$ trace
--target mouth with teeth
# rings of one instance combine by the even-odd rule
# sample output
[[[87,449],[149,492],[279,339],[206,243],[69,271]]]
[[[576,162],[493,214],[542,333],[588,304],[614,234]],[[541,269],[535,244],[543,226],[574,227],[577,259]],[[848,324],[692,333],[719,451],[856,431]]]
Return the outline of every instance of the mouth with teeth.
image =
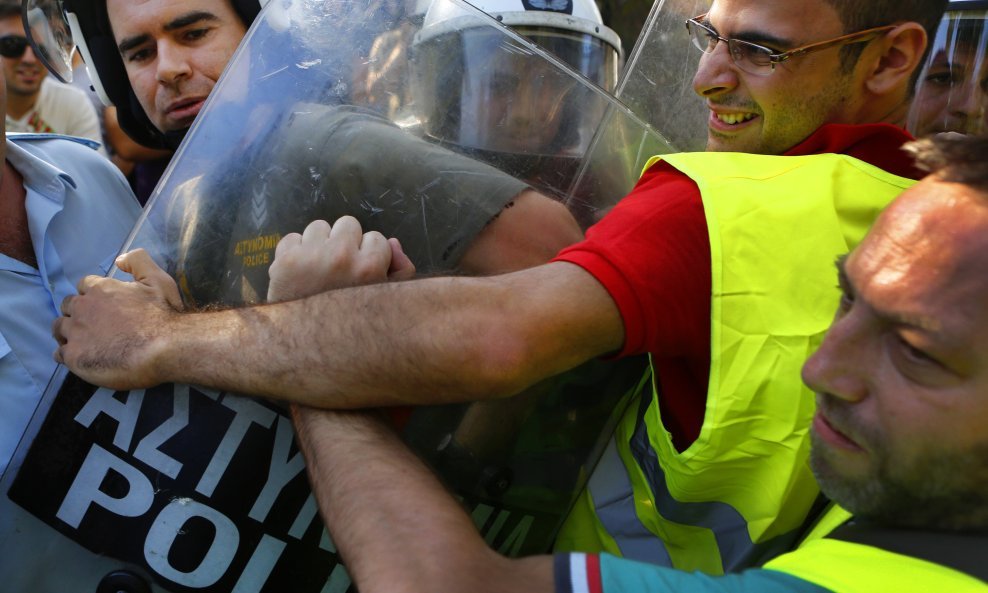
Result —
[[[751,120],[757,116],[753,113],[735,114],[718,114],[714,113],[715,117],[720,121],[728,125],[737,125]]]

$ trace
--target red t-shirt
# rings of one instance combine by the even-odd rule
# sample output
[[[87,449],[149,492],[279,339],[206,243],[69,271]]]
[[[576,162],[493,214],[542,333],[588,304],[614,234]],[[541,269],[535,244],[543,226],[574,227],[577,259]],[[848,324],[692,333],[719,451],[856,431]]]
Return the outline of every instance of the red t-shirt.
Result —
[[[584,241],[561,251],[554,260],[581,265],[603,285],[617,305],[624,323],[625,341],[618,357],[651,352],[662,395],[659,401],[664,425],[671,434],[675,445],[681,452],[698,437],[704,415],[710,360],[711,257],[703,206],[696,182],[663,161],[646,170],[630,194],[621,200],[601,221],[588,230]],[[791,156],[842,152],[897,175],[917,179],[923,175],[913,167],[911,158],[899,148],[912,138],[903,129],[887,124],[851,125],[827,124],[785,154]]]

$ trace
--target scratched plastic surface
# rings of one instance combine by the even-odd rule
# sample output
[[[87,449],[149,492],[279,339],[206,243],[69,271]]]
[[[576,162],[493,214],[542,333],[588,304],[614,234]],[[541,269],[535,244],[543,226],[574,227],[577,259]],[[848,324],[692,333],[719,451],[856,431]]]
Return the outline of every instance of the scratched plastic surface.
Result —
[[[457,233],[458,218],[423,210],[421,194],[441,185],[442,167],[434,179],[409,169],[429,146],[481,161],[565,202],[583,224],[589,224],[632,187],[646,158],[674,147],[620,102],[489,17],[456,0],[436,0],[456,17],[456,30],[472,29],[477,35],[444,44],[440,29],[429,31],[421,16],[381,10],[374,2],[272,0],[254,24],[162,180],[125,248],[144,247],[179,282],[184,296],[198,304],[237,305],[264,300],[267,270],[278,238],[318,217],[333,219],[341,210],[359,217],[390,236],[406,231],[428,240]],[[5,593],[80,591],[231,592],[343,592],[353,587],[317,514],[287,415],[266,401],[181,385],[118,393],[88,385],[62,370],[52,381],[0,485],[0,572]],[[644,367],[643,359],[614,364],[594,361],[500,403],[423,408],[412,414],[401,434],[453,488],[492,547],[508,554],[546,552],[564,515],[589,474]],[[534,79],[522,82],[521,103],[534,105],[547,88],[563,99],[553,112],[565,117],[521,143],[483,113],[461,108],[453,122],[422,87],[435,88],[437,72],[479,82],[492,68],[505,67]],[[377,133],[351,133],[344,147],[326,129],[332,123],[377,129]],[[369,169],[333,168],[355,154],[371,154]],[[474,48],[458,66],[449,61],[450,47]],[[450,271],[442,258],[424,259],[419,269]],[[483,105],[482,97],[467,97],[469,84],[460,84],[461,104]],[[384,46],[409,59],[388,61],[380,53]],[[382,136],[411,149],[397,152]]]

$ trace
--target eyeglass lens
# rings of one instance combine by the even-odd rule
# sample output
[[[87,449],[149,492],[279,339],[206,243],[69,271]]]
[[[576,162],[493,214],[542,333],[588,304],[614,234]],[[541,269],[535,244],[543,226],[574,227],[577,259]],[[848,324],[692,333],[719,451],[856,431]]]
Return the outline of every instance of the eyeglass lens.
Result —
[[[727,41],[729,52],[734,63],[744,71],[754,74],[763,74],[771,71],[771,55],[768,49],[760,46],[736,39],[723,39],[714,31],[708,27],[690,18],[687,22],[687,26],[693,45],[705,53],[710,53],[714,51],[719,41]]]
[[[15,35],[0,36],[0,56],[8,58],[20,58],[25,52],[28,45],[27,37]]]

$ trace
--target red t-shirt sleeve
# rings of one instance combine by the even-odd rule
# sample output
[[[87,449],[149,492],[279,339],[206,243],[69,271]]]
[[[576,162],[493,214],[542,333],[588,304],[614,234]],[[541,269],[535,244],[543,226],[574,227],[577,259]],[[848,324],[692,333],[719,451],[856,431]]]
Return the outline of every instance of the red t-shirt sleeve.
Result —
[[[711,258],[705,217],[698,187],[692,180],[665,163],[659,163],[648,170],[630,194],[618,203],[605,218],[588,230],[586,240],[562,251],[555,259],[582,266],[602,284],[616,303],[624,323],[625,341],[619,356],[651,353],[662,395],[659,401],[664,427],[671,433],[676,449],[683,450],[697,438],[703,421],[710,361]]]
[[[619,356],[649,352],[658,357],[709,357],[710,253],[705,219],[699,191],[694,181],[662,161],[646,172],[632,191],[611,210],[604,219],[590,228],[584,241],[563,250],[555,259],[579,265],[600,281],[616,303],[624,322],[625,342]]]

